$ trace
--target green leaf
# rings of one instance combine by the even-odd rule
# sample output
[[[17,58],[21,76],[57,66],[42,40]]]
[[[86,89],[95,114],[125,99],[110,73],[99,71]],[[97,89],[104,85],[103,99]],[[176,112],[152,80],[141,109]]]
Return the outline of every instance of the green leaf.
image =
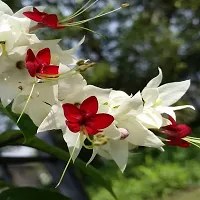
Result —
[[[2,181],[0,181],[0,188],[10,187],[9,188],[13,187],[15,186],[10,183]]]
[[[30,140],[23,144],[23,136],[21,131],[17,130],[13,130],[11,131],[7,131],[1,134],[0,135],[0,147],[8,145],[21,145],[28,146],[49,154],[63,160],[67,162],[69,158],[69,153],[58,147],[51,145],[36,137],[34,137]],[[112,195],[116,200],[117,198],[115,194],[112,189],[111,181],[104,178],[100,172],[90,165],[89,164],[86,168],[86,163],[79,159],[76,159],[75,164],[74,162],[75,167],[79,168],[81,172],[91,177],[95,183],[96,183],[108,190]]]
[[[12,120],[19,128],[22,132],[24,136],[25,140],[24,142],[29,141],[37,132],[37,128],[28,115],[24,114],[23,115],[17,125],[16,123],[18,119],[19,115],[12,112],[11,109],[11,105],[10,105],[5,108],[4,108],[2,104],[0,104],[0,110]]]
[[[41,189],[27,187],[23,187],[21,188],[14,188],[3,191],[0,195],[0,199],[3,200],[36,200],[36,199],[40,200],[44,199],[43,200],[47,199],[50,200],[70,200],[70,199],[60,194],[53,190]]]

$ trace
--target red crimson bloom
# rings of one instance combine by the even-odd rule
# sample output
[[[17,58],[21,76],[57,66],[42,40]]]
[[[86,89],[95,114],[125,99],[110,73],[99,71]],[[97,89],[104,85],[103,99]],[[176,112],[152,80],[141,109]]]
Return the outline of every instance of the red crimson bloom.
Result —
[[[114,120],[113,116],[108,114],[102,113],[97,114],[98,108],[98,101],[96,97],[95,96],[91,96],[83,101],[77,108],[77,106],[73,104],[67,103],[62,105],[64,113],[64,114],[66,118],[66,125],[68,126],[69,130],[75,133],[85,129],[89,135],[94,135],[100,132],[104,129],[108,127]]]
[[[47,75],[53,75],[58,74],[58,70],[59,66],[54,65],[50,65],[51,56],[49,48],[44,48],[38,52],[36,56],[34,54],[32,50],[30,49],[28,49],[26,56],[26,68],[27,68],[29,73],[31,77],[35,77],[35,76],[39,78],[44,74],[44,77],[47,73]],[[49,77],[51,76],[47,76]]]
[[[31,11],[23,12],[24,15],[30,19],[39,23],[45,26],[46,26],[50,27],[54,29],[58,29],[65,28],[65,26],[59,25],[59,23],[58,18],[56,14],[48,14],[44,12],[41,12],[35,8],[33,8],[33,11]]]
[[[172,146],[178,146],[184,148],[185,148],[189,147],[190,143],[182,139],[189,135],[191,132],[191,128],[185,124],[177,124],[173,118],[170,115],[168,119],[171,121],[172,124],[164,127],[163,126],[161,130],[164,134],[168,135],[167,139],[169,140],[167,143]]]

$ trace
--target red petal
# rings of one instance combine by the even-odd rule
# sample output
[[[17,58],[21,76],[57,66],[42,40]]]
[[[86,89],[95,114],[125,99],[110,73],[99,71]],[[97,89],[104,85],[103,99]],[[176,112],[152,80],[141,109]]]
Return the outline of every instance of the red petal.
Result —
[[[72,104],[68,103],[62,105],[64,113],[65,116],[68,121],[71,122],[77,123],[81,121],[82,120],[82,116],[80,111],[77,107]]]
[[[26,62],[33,62],[37,59],[36,58],[32,50],[30,49],[27,50],[26,58]]]
[[[171,141],[166,142],[168,143],[168,145],[174,146],[178,146],[182,148],[187,148],[191,145],[186,141],[178,138],[172,137],[167,138]]]
[[[175,126],[176,125],[177,125],[176,121],[170,116],[168,116],[168,118],[171,122],[173,124],[170,124]],[[170,126],[170,125],[169,125],[169,126]]]
[[[86,127],[89,127],[93,129],[102,129],[106,128],[114,121],[114,117],[112,115],[101,113],[102,114],[97,114],[93,117],[86,121]]]
[[[80,131],[80,125],[77,123],[73,123],[66,121],[66,125],[67,125],[70,131],[76,133]]]
[[[99,130],[90,128],[90,127],[87,126],[85,127],[88,134],[89,135],[94,135],[102,131]]]
[[[161,131],[166,134],[170,136],[176,137],[179,138],[183,138],[187,136],[191,133],[191,128],[185,124],[179,124],[175,126],[173,125],[169,125],[162,128]]]
[[[177,125],[176,129],[177,127],[178,136],[179,138],[183,138],[189,135],[191,132],[192,131],[190,127],[185,124],[181,124]]]
[[[31,77],[35,77],[37,72],[37,70],[39,66],[32,62],[27,62],[26,65],[26,67]]]
[[[32,50],[30,49],[28,49],[26,56],[26,67],[31,77],[35,77],[37,71],[39,67],[38,62],[37,64],[35,56]]]
[[[41,50],[37,53],[36,57],[37,61],[41,64],[45,64],[49,65],[50,63],[51,58],[50,49],[49,48],[45,48]]]
[[[80,106],[80,110],[84,112],[82,113],[85,113],[86,117],[85,115],[86,118],[96,114],[98,110],[98,101],[96,97],[94,96],[92,96],[88,98],[83,101]]]
[[[50,66],[46,66],[41,69],[39,73],[43,74],[47,74],[52,75],[50,74],[54,75],[58,74],[59,66],[53,65],[48,65]]]
[[[57,28],[58,24],[58,18],[56,14],[49,14],[47,15],[43,18],[41,22],[47,26],[51,27],[52,28]]]
[[[34,6],[33,11],[33,12],[41,16],[48,15],[48,14],[44,12],[41,12],[36,8]]]
[[[32,20],[40,23],[43,17],[43,15],[42,17],[39,13],[28,11],[27,12],[23,12],[23,16],[24,15],[28,18]]]

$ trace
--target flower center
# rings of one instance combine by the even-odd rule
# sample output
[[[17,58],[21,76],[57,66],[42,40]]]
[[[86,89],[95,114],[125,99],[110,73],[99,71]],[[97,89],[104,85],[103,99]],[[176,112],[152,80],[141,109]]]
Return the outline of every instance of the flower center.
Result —
[[[160,106],[162,103],[162,99],[158,98],[153,106],[153,107]]]
[[[25,62],[23,61],[18,61],[16,64],[16,68],[21,70],[22,69],[26,68]]]

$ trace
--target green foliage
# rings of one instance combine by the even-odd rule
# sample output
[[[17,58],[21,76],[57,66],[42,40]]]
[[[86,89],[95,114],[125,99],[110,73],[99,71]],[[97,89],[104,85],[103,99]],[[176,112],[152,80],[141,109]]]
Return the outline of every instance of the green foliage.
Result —
[[[6,146],[9,145],[22,145],[34,148],[49,154],[63,160],[67,162],[69,159],[69,153],[61,149],[61,148],[50,145],[42,140],[36,137],[33,137],[24,144],[23,143],[23,136],[21,131],[17,130],[10,130],[12,131],[7,131],[1,134],[0,135],[0,147]],[[117,198],[114,192],[113,192],[110,180],[102,176],[100,172],[90,165],[86,168],[86,163],[79,159],[77,159],[75,163],[74,163],[77,168],[84,174],[92,178],[92,179],[95,183],[108,190],[115,199],[117,199]]]
[[[28,200],[26,199],[32,200],[41,199],[56,200],[54,199],[61,200],[68,200],[70,199],[60,194],[53,190],[48,190],[25,187],[23,188],[16,188],[8,189],[4,191],[0,194],[0,199],[3,200]]]
[[[147,157],[148,161],[145,165],[134,166],[134,159],[131,164],[132,168],[129,164],[129,169],[127,174],[123,175],[119,172],[116,172],[114,176],[112,174],[111,177],[108,169],[107,170],[107,174],[113,182],[113,186],[119,199],[136,200],[142,200],[146,199],[151,200],[156,200],[165,199],[176,191],[185,189],[193,186],[199,184],[200,174],[200,166],[197,162],[193,161],[186,161],[185,166],[179,163],[165,163],[158,161],[154,160],[150,157]],[[110,199],[103,190],[99,189],[97,193],[91,186],[89,189],[92,199],[99,200],[105,200]]]

